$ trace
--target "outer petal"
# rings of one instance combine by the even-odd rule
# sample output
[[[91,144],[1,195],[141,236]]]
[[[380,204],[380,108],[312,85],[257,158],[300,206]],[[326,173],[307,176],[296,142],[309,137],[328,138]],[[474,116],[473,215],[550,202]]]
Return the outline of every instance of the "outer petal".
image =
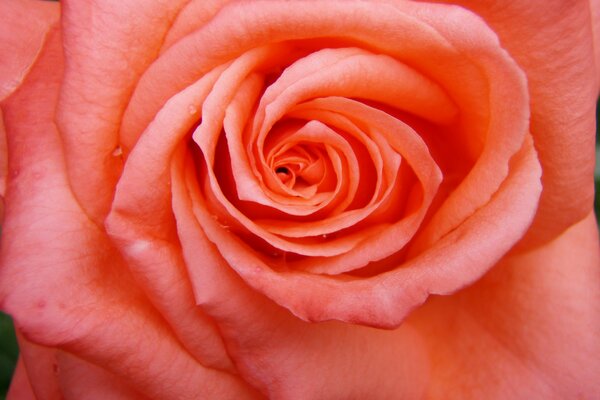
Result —
[[[201,27],[206,23],[226,4],[232,0],[189,0],[185,6],[178,15],[168,32],[161,49],[161,52],[165,50],[178,40],[197,29]]]
[[[427,363],[421,342],[409,323],[393,331],[336,322],[312,324],[301,321],[263,296],[250,289],[231,269],[200,228],[191,211],[191,200],[182,182],[174,182],[173,205],[186,260],[192,281],[202,283],[197,285],[196,299],[203,309],[217,322],[240,374],[271,399],[394,399],[417,399],[422,397],[427,381]],[[175,174],[173,180],[182,179]]]
[[[62,390],[62,398],[66,400],[148,400],[148,398],[140,394],[133,389],[125,382],[103,369],[93,365],[65,352],[59,352],[57,356],[59,368],[59,374],[60,386]]]
[[[0,66],[0,100],[4,99],[19,87],[37,58],[46,40],[46,36],[51,26],[58,22],[60,8],[59,3],[34,1],[7,0],[0,2],[0,52],[3,56]],[[2,224],[4,209],[4,195],[6,186],[7,162],[6,136],[1,109],[0,112],[0,225]]]
[[[589,1],[537,0],[515,0],[511,1],[493,0],[441,0],[440,2],[458,4],[470,9],[485,19],[499,37],[503,45],[527,74],[531,99],[531,131],[543,170],[543,190],[537,215],[524,242],[533,245],[549,241],[575,222],[586,216],[593,201],[594,193],[593,183],[595,116],[594,112],[598,90],[598,71],[595,64],[594,36],[593,27],[598,25],[597,1],[593,0],[591,10]]]
[[[594,37],[595,62],[597,78],[597,83],[598,91],[600,91],[600,0],[590,0],[590,14],[592,22],[592,29]]]
[[[24,392],[30,391],[32,398],[39,400],[61,400],[61,395],[57,378],[58,367],[56,359],[56,350],[54,349],[34,344],[26,339],[17,331],[17,335],[20,352],[20,360],[17,368],[22,368],[24,372],[25,378],[19,378],[14,382],[11,383],[11,393],[13,390],[12,386],[16,386],[14,390],[18,392],[14,394],[16,400],[21,399],[19,392]],[[19,371],[15,372],[18,378]]]
[[[409,318],[422,333],[430,349],[430,358],[433,368],[429,399],[564,399],[568,398],[595,399],[600,391],[600,296],[600,251],[595,217],[591,213],[586,219],[572,227],[556,240],[532,252],[506,259],[474,286],[454,296],[433,299]]]
[[[74,193],[86,211],[95,221],[100,222],[108,211],[114,188],[122,167],[121,157],[113,156],[119,154],[118,132],[122,116],[132,91],[140,75],[159,53],[163,41],[172,22],[186,0],[158,1],[122,1],[116,0],[82,1],[65,1],[62,16],[66,68],[60,101],[57,120],[65,145],[67,164]]]
[[[55,32],[22,86],[3,106],[10,154],[6,218],[1,244],[0,297],[2,308],[13,316],[16,326],[26,339],[49,347],[60,347],[102,367],[130,383],[150,398],[171,399],[222,398],[239,399],[253,396],[253,390],[235,376],[204,367],[185,351],[162,318],[140,292],[119,255],[104,232],[98,229],[78,206],[69,188],[60,140],[53,118],[62,66],[59,35]]]
[[[203,97],[212,86],[214,80],[208,75],[199,84],[199,94],[193,88],[158,114],[154,122],[149,128],[149,139],[143,136],[129,157],[115,194],[112,211],[106,221],[107,230],[127,260],[129,269],[144,288],[148,296],[190,352],[205,365],[230,370],[232,366],[221,339],[214,326],[194,304],[192,290],[185,272],[185,265],[178,242],[169,202],[170,190],[168,160],[171,156],[171,148],[190,127],[196,118],[188,112],[188,104],[193,103],[196,96]],[[165,130],[170,133],[160,138],[155,134]],[[148,175],[153,185],[148,185]]]
[[[20,85],[38,56],[46,39],[46,35],[51,26],[58,21],[60,7],[58,3],[41,1],[24,0],[3,0],[0,4],[0,52],[3,56],[0,66],[0,100],[4,99]]]
[[[34,393],[28,376],[23,363],[22,358],[19,358],[12,378],[11,385],[8,391],[6,399],[10,400],[37,400]]]
[[[8,171],[8,152],[6,140],[6,131],[4,125],[3,114],[0,108],[0,228],[2,225],[4,213],[4,197],[6,189],[6,183]]]

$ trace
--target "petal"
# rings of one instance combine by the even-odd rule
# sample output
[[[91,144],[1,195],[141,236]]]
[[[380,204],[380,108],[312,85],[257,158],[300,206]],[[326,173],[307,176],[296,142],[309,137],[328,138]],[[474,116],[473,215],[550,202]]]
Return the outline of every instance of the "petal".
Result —
[[[272,7],[262,7],[262,3],[244,2],[228,4],[204,27],[177,42],[157,59],[140,80],[131,101],[131,105],[123,119],[122,134],[127,137],[137,137],[166,100],[216,66],[239,56],[245,51],[275,42],[298,41],[309,38],[327,43],[327,38],[336,38],[343,44],[364,44],[372,51],[405,60],[422,75],[434,77],[437,83],[458,102],[464,113],[458,135],[447,134],[443,139],[464,144],[465,149],[454,157],[468,165],[483,151],[482,155],[463,184],[453,193],[451,200],[432,226],[440,227],[427,237],[432,243],[456,227],[488,201],[508,173],[508,160],[521,146],[527,131],[528,103],[524,76],[514,63],[500,47],[497,38],[480,19],[460,8],[437,5],[426,5],[403,2],[372,7],[366,2],[340,1],[318,3],[319,7],[307,7],[301,2],[270,3]],[[453,42],[428,24],[441,24],[448,16],[453,18],[448,28],[452,33]],[[365,20],[378,22],[366,25]]]
[[[4,196],[6,191],[6,187],[8,171],[8,154],[6,132],[2,110],[0,108],[0,226],[1,228],[4,214]]]
[[[28,0],[8,0],[0,2],[0,13],[3,17],[0,29],[0,53],[6,55],[0,65],[0,100],[4,99],[20,85],[38,56],[46,40],[46,36],[50,28],[58,22],[60,7],[59,3]]]
[[[310,321],[324,321],[332,319],[389,328],[398,326],[410,311],[424,301],[429,293],[448,294],[478,279],[502,257],[526,231],[535,211],[540,190],[540,170],[530,139],[511,163],[511,174],[487,205],[478,210],[463,224],[437,241],[435,245],[391,271],[366,279],[347,276],[331,277],[301,273],[296,271],[275,271],[251,248],[232,232],[218,224],[204,208],[200,200],[194,200],[194,213],[201,222],[204,232],[218,248],[230,265],[250,286],[263,293],[301,318]],[[177,186],[185,184],[181,165],[174,168],[172,186],[174,191],[185,192]],[[395,235],[387,235],[384,240],[375,240],[375,246],[379,252],[394,246]],[[351,262],[364,255],[358,252],[345,262]],[[195,192],[191,189],[187,195],[193,198]]]
[[[231,0],[190,0],[180,11],[168,32],[160,51],[164,51],[180,39],[191,33],[195,30],[201,28],[205,23],[209,22],[220,9]]]
[[[20,363],[25,372],[28,381],[34,398],[38,400],[58,400],[62,399],[57,373],[58,373],[58,366],[56,356],[57,350],[52,348],[37,345],[29,341],[21,335],[17,329],[17,336],[20,354]]]
[[[600,343],[597,339],[600,334],[600,250],[596,223],[593,213],[584,220],[572,227],[554,241],[529,253],[507,258],[475,285],[453,296],[433,299],[409,318],[422,334],[429,347],[430,360],[433,367],[429,399],[527,398],[536,399],[595,398],[600,391]]]
[[[598,71],[595,65],[596,55],[592,30],[598,23],[597,1],[592,1],[592,15],[590,15],[590,4],[586,1],[567,3],[561,0],[553,0],[540,3],[524,0],[501,2],[494,0],[450,0],[446,2],[463,5],[482,17],[498,35],[503,46],[527,74],[531,105],[531,117],[530,128],[543,170],[543,191],[538,212],[526,239],[530,246],[550,240],[572,224],[586,216],[594,196],[593,173],[594,164],[595,116],[594,112],[598,93]]]
[[[213,324],[194,305],[191,288],[188,284],[183,261],[180,253],[170,206],[169,162],[175,147],[199,117],[195,111],[190,113],[190,107],[194,110],[210,90],[219,71],[209,74],[168,103],[158,115],[130,154],[115,194],[112,209],[106,220],[107,231],[128,262],[129,268],[154,304],[158,308],[187,348],[204,364],[217,368],[232,370],[232,366],[221,339]]]
[[[16,326],[26,339],[45,346],[59,347],[101,367],[127,381],[150,398],[194,399],[199,397],[232,399],[252,397],[254,391],[238,378],[223,372],[204,367],[183,348],[165,321],[145,298],[130,275],[121,257],[108,238],[83,212],[70,191],[60,139],[53,120],[62,67],[59,35],[55,34],[51,38],[25,82],[3,107],[8,139],[10,178],[6,194],[7,206],[0,258],[0,299],[3,309],[12,315]],[[140,348],[153,350],[140,353]]]
[[[62,391],[62,398],[66,400],[104,400],[108,399],[115,400],[148,400],[148,397],[143,396],[133,389],[125,382],[104,370],[72,355],[64,352],[58,352],[57,357],[59,372],[60,384]]]
[[[169,27],[186,0],[159,2],[105,0],[90,2],[75,1],[63,1],[62,25],[64,33],[64,48],[66,68],[59,106],[57,112],[57,121],[64,143],[69,175],[74,192],[86,211],[95,221],[100,222],[108,211],[116,182],[122,167],[122,158],[112,154],[119,148],[118,131],[125,108],[140,75],[157,56]]]
[[[312,2],[310,8],[301,2],[272,2],[268,8],[261,3],[245,2],[228,4],[208,24],[172,45],[144,74],[132,98],[131,104],[123,119],[122,134],[124,138],[136,138],[142,132],[165,101],[214,67],[237,57],[248,50],[270,43],[278,43],[309,38],[321,38],[327,45],[326,37],[338,37],[343,43],[366,44],[380,52],[414,60],[423,60],[434,51],[442,60],[457,56],[437,34],[408,16],[396,12],[385,5],[375,7],[363,2],[332,2],[321,2],[316,8]],[[442,71],[448,81],[455,80],[457,72],[450,73]],[[365,18],[374,23],[365,25]],[[427,65],[431,69],[436,69],[436,65]]]
[[[395,332],[335,322],[312,324],[301,321],[247,286],[234,272],[206,236],[193,215],[191,198],[175,173],[173,179],[173,208],[177,218],[177,228],[181,239],[187,266],[194,288],[197,302],[218,324],[231,355],[244,379],[256,386],[269,398],[294,399],[397,398],[421,398],[427,379],[427,368],[422,347],[409,324],[404,325]]]
[[[35,395],[32,388],[29,378],[26,371],[21,357],[19,357],[15,370],[13,374],[11,382],[10,387],[6,396],[6,400],[39,400]]]
[[[600,0],[590,0],[590,15],[592,22],[593,41],[595,53],[595,64],[596,68],[597,80],[598,91],[600,92]]]

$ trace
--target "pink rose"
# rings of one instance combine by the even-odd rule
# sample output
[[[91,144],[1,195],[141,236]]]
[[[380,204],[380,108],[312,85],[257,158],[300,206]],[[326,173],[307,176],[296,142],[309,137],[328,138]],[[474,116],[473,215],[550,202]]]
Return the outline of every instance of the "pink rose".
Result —
[[[11,399],[538,399],[595,398],[600,392],[600,258],[597,229],[592,209],[595,107],[599,87],[597,41],[600,8],[597,1],[460,0],[447,2],[377,1],[130,1],[114,0],[46,2],[7,0],[0,2],[0,86],[3,148],[0,172],[4,202],[0,279],[0,306],[14,318],[22,354],[9,395]]]

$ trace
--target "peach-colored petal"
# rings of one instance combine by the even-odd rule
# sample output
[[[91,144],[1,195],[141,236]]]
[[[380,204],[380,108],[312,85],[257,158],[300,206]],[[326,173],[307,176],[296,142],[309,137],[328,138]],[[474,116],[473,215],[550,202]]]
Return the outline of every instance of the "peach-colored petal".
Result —
[[[257,235],[275,247],[285,251],[289,251],[312,256],[335,255],[345,252],[355,246],[357,242],[361,241],[365,238],[361,235],[343,237],[338,240],[322,243],[321,242],[304,244],[282,239],[264,229],[238,210],[226,199],[221,190],[217,181],[215,173],[212,168],[214,164],[214,149],[209,147],[214,141],[209,139],[210,137],[205,130],[201,129],[204,124],[204,121],[200,126],[200,128],[193,134],[197,137],[204,154],[207,159],[208,169],[208,175],[210,179],[210,186],[215,197],[232,216],[249,231]],[[317,129],[323,137],[329,137],[330,144],[337,143],[335,146],[348,147],[343,144],[343,140],[339,138],[335,134],[329,135],[332,131],[324,125],[316,123],[308,124],[297,132],[298,135],[305,136],[310,135],[305,129],[311,130],[313,128]],[[352,152],[348,148],[345,152]]]
[[[597,25],[596,0],[592,1],[592,13],[588,1],[566,3],[561,0],[548,0],[541,5],[527,0],[500,2],[492,0],[448,0],[472,10],[484,19],[498,35],[503,46],[526,73],[531,101],[531,118],[530,127],[543,169],[543,190],[538,213],[526,240],[530,246],[550,240],[566,228],[586,215],[593,200],[594,192],[592,181],[594,162],[595,105],[598,93],[598,71],[595,65],[596,54],[592,37],[593,25]],[[437,25],[441,29],[448,21],[441,19]]]
[[[85,210],[96,222],[101,222],[109,210],[115,185],[122,168],[122,160],[118,132],[121,118],[138,78],[158,54],[163,40],[172,22],[186,0],[159,2],[104,0],[91,2],[74,0],[61,2],[63,8],[61,16],[64,36],[64,49],[66,67],[57,114],[57,121],[64,143],[69,176],[75,194]]]
[[[408,324],[394,332],[338,323],[308,324],[299,320],[251,289],[235,274],[203,232],[191,212],[192,202],[182,182],[176,183],[179,178],[173,174],[173,207],[189,273],[194,286],[197,301],[217,322],[240,372],[245,379],[258,387],[269,398],[319,398],[330,399],[353,398],[420,398],[427,380],[427,366],[424,362],[421,344]]]
[[[417,241],[417,247],[427,247],[459,225],[485,204],[496,191],[499,185],[508,175],[510,158],[522,147],[528,128],[529,109],[525,75],[501,47],[497,37],[479,18],[466,12],[462,8],[429,4],[417,11],[421,19],[435,29],[450,43],[468,59],[483,69],[483,73],[488,83],[486,102],[489,106],[488,124],[483,139],[481,154],[465,178],[454,191],[450,194]],[[456,28],[468,24],[469,30]]]
[[[269,179],[269,173],[272,177],[268,183],[273,184],[273,180],[280,180],[274,176],[274,169],[268,166],[266,160],[263,165],[256,165],[256,161],[251,153],[256,146],[244,136],[251,122],[249,115],[256,103],[265,81],[256,75],[251,75],[244,82],[237,91],[235,96],[227,107],[223,124],[229,155],[231,172],[235,187],[235,199],[230,200],[243,209],[244,205],[234,200],[238,199],[244,202],[254,202],[291,215],[308,215],[331,204],[335,200],[336,194],[342,192],[353,191],[352,187],[348,189],[348,185],[355,186],[357,170],[351,167],[354,173],[342,180],[340,174],[342,165],[340,155],[329,154],[338,161],[330,161],[335,173],[329,175],[337,175],[336,184],[331,193],[321,193],[308,198],[302,198],[290,197],[289,193],[274,192],[264,181]],[[266,144],[265,152],[270,154],[272,147],[284,137],[289,136],[298,126],[290,126],[279,132],[271,132],[270,137],[275,139]],[[342,207],[352,200],[344,198],[337,207]],[[225,190],[229,189],[225,183],[220,181],[220,185]],[[354,159],[354,152],[347,157]],[[340,168],[333,168],[339,164]],[[220,153],[214,156],[219,157]]]
[[[431,386],[427,398],[436,399],[524,398],[531,399],[561,399],[570,398],[593,399],[600,391],[600,343],[597,339],[600,335],[600,251],[596,222],[593,213],[554,241],[532,252],[508,258],[500,263],[486,276],[472,287],[452,296],[433,299],[409,318],[418,328],[427,342],[432,368]]]
[[[4,215],[4,197],[6,189],[6,185],[8,176],[8,152],[6,139],[6,130],[4,124],[3,114],[0,108],[0,226],[1,228]]]
[[[213,219],[196,196],[191,183],[187,183],[194,206],[194,212],[207,236],[217,247],[230,266],[251,286],[287,308],[300,318],[311,321],[322,321],[332,319],[385,327],[396,327],[409,312],[424,301],[429,293],[446,294],[453,292],[479,278],[509,250],[527,229],[535,211],[540,190],[540,170],[530,139],[511,164],[511,174],[487,205],[472,215],[469,220],[442,238],[431,248],[393,270],[370,278],[357,278],[345,275],[333,277],[328,277],[293,271],[275,271],[244,242]],[[388,235],[373,241],[369,251],[383,252],[394,247],[398,235]],[[347,263],[360,262],[362,266],[373,255],[358,252],[344,254],[339,258]],[[182,165],[174,169],[172,185],[174,191],[183,191],[176,186],[183,184]],[[194,179],[187,168],[188,180]]]
[[[0,66],[1,89],[9,88],[0,113],[0,196],[6,195],[6,223],[2,225],[0,261],[0,307],[13,315],[22,351],[11,397],[50,399],[406,399],[592,399],[600,390],[600,247],[597,228],[590,210],[591,176],[592,109],[598,89],[598,43],[584,38],[598,35],[598,2],[547,0],[548,13],[526,1],[279,0],[180,0],[155,3],[63,0],[62,26],[51,27],[47,18],[24,35],[31,48],[19,50],[15,60]],[[14,88],[5,85],[5,69],[18,80]],[[7,0],[11,14],[22,6]],[[527,234],[516,251],[506,255]]]
[[[487,202],[507,175],[509,158],[520,148],[527,129],[527,100],[524,77],[514,63],[500,47],[497,38],[481,20],[457,7],[403,3],[392,6],[384,4],[375,8],[364,2],[333,2],[321,3],[318,8],[305,6],[302,2],[270,3],[273,7],[263,8],[258,2],[236,3],[225,6],[210,23],[171,46],[144,74],[132,98],[131,108],[123,117],[123,135],[136,137],[167,98],[218,64],[238,56],[246,50],[269,43],[314,38],[337,38],[344,43],[369,43],[369,48],[410,62],[411,66],[424,75],[435,77],[437,83],[453,96],[463,114],[458,131],[452,130],[444,139],[465,144],[464,154],[455,154],[456,159],[466,158],[465,163],[473,162],[483,152],[469,175],[455,192],[432,226],[440,227],[423,235],[423,242],[434,242],[442,235],[452,230]],[[448,17],[453,18],[449,26],[451,42],[428,24],[436,23]],[[377,21],[373,24],[365,24],[365,19]],[[514,101],[504,102],[508,95]],[[202,49],[198,49],[197,43],[203,43]],[[175,77],[171,71],[181,71]]]
[[[352,43],[368,42],[379,51],[393,55],[402,55],[402,59],[425,60],[435,54],[439,61],[455,58],[447,65],[452,74],[432,64],[427,67],[440,71],[428,71],[428,75],[434,75],[438,72],[449,81],[453,80],[465,70],[464,64],[441,37],[412,18],[384,5],[375,7],[363,2],[321,2],[318,7],[300,2],[282,2],[270,3],[270,7],[262,7],[262,3],[248,2],[233,3],[224,7],[211,22],[173,45],[146,71],[134,93],[130,108],[124,116],[122,131],[123,137],[137,137],[163,103],[175,93],[215,66],[236,57],[252,48],[259,47],[268,43],[282,42],[293,39],[338,37]],[[471,79],[466,86],[472,86],[477,79]],[[373,24],[364,23],[372,20]]]
[[[259,125],[261,132],[259,139],[291,105],[311,98],[335,95],[377,101],[414,114],[437,123],[446,124],[452,121],[456,116],[457,110],[452,101],[440,87],[416,71],[388,56],[371,54],[366,51],[354,48],[321,50],[301,59],[287,68],[275,82],[266,89],[256,113],[255,126]]]
[[[9,389],[5,399],[10,400],[39,400],[35,395],[31,386],[29,378],[26,371],[21,357],[19,357],[14,371]]]
[[[71,354],[64,352],[58,352],[57,357],[60,385],[61,389],[62,399],[67,400],[148,400],[149,398],[142,395],[129,386],[127,383],[106,371]]]
[[[441,177],[423,142],[408,126],[384,113],[351,100],[340,98],[327,98],[311,101],[295,109],[290,115],[302,117],[302,109],[312,111],[305,114],[321,119],[335,126],[343,126],[341,116],[347,113],[347,119],[359,124],[362,128],[371,130],[373,136],[379,131],[384,140],[411,165],[420,181],[417,192],[422,191],[423,197],[418,209],[398,221],[389,219],[373,226],[366,225],[360,229],[355,229],[347,238],[356,237],[361,241],[349,251],[339,257],[331,258],[312,257],[298,262],[286,263],[288,267],[318,272],[337,273],[363,267],[370,262],[382,259],[396,252],[411,239],[435,193]],[[321,225],[331,224],[331,228],[343,229],[351,222],[358,224],[369,221],[372,215],[389,207],[400,206],[396,204],[386,204],[393,199],[397,201],[389,187],[381,199],[358,210],[349,211],[314,223],[297,224],[290,226],[288,230],[293,234],[310,233],[313,228],[321,229]],[[399,182],[390,182],[391,189],[410,191],[410,188],[399,186]],[[330,233],[329,228],[323,232]],[[324,242],[321,246],[329,244]]]
[[[191,33],[195,30],[200,28],[206,23],[226,4],[232,0],[189,0],[178,14],[175,20],[169,30],[160,51],[162,52],[169,48],[173,43]]]
[[[199,310],[194,309],[190,287],[187,282],[170,210],[170,189],[168,164],[175,147],[196,121],[200,105],[215,81],[221,69],[217,69],[170,101],[158,115],[129,156],[115,195],[111,212],[106,221],[107,230],[129,263],[129,268],[142,284],[150,299],[170,323],[186,347],[204,364],[229,370],[233,368],[221,340],[212,323]]]
[[[3,56],[0,66],[0,100],[5,98],[18,88],[34,63],[45,42],[47,33],[51,27],[58,22],[60,8],[59,3],[28,0],[5,0],[0,3],[0,13],[2,20],[0,27],[0,52]]]
[[[237,378],[227,373],[204,367],[187,352],[174,335],[170,328],[146,299],[130,275],[121,257],[105,234],[85,214],[71,194],[60,139],[53,120],[61,73],[61,52],[58,34],[53,34],[23,84],[3,105],[9,152],[13,155],[9,160],[6,219],[3,227],[0,278],[0,299],[3,309],[12,315],[17,328],[27,340],[46,346],[59,347],[101,367],[129,382],[149,398],[169,398],[194,399],[199,397],[236,399],[252,396],[253,390]],[[140,352],[139,348],[152,349],[148,352]]]
[[[58,400],[62,399],[58,376],[59,369],[56,356],[57,352],[56,349],[41,346],[31,342],[24,338],[17,328],[17,336],[20,354],[20,362],[25,372],[31,390],[37,400]],[[14,399],[20,399],[17,395]]]
[[[600,0],[590,0],[590,15],[592,27],[593,38],[593,42],[595,58],[596,75],[598,91],[600,93]]]
[[[349,203],[354,196],[356,189],[356,184],[360,177],[360,172],[355,154],[350,144],[334,130],[316,119],[308,122],[295,131],[289,133],[282,137],[278,138],[277,143],[271,150],[275,153],[270,155],[280,160],[275,165],[285,165],[304,164],[313,165],[304,153],[308,151],[301,146],[305,145],[315,151],[322,146],[326,154],[335,151],[339,158],[343,158],[348,169],[337,170],[339,181],[347,180],[355,184],[348,190]],[[268,187],[282,195],[304,199],[312,199],[317,192],[317,183],[307,187],[293,185],[287,188],[278,176],[275,169],[269,167],[266,159],[269,155],[263,155],[264,178]],[[295,174],[294,169],[288,168],[291,174]],[[302,172],[301,168],[298,173]]]

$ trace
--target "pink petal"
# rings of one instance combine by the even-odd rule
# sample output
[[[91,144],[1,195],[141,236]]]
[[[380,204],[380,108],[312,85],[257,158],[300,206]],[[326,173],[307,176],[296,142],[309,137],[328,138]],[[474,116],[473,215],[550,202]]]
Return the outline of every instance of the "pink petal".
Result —
[[[533,215],[539,194],[539,167],[530,141],[513,162],[509,177],[488,204],[473,214],[468,221],[444,237],[428,250],[404,263],[402,267],[367,279],[344,276],[332,278],[292,271],[275,271],[265,258],[261,257],[240,238],[219,224],[204,208],[197,197],[194,201],[194,212],[204,231],[230,265],[251,286],[287,308],[300,318],[312,321],[322,321],[332,319],[388,327],[397,327],[409,311],[423,302],[429,293],[446,294],[455,291],[480,277],[502,257],[526,230]],[[172,186],[175,198],[190,190],[188,196],[194,197],[193,185],[194,175],[188,174],[187,189],[179,187],[184,181],[181,164],[174,168]],[[398,235],[389,235],[374,241],[372,247],[377,251],[393,248]],[[346,262],[353,262],[358,258],[371,256],[358,252],[345,254]],[[489,238],[482,242],[481,237]]]
[[[38,345],[27,340],[17,331],[17,336],[20,354],[19,364],[16,369],[23,368],[25,378],[20,382],[11,383],[11,393],[14,385],[21,386],[20,390],[26,391],[29,390],[32,397],[38,400],[58,400],[62,399],[58,376],[58,364],[56,356],[57,352],[55,349]],[[19,395],[15,395],[15,399],[20,399]],[[16,375],[20,373],[17,370]]]
[[[0,65],[0,100],[5,98],[18,88],[34,63],[44,45],[48,31],[58,22],[60,7],[59,3],[27,0],[5,0],[0,3],[0,13],[3,17],[0,29],[0,53],[4,54],[3,61]]]
[[[179,12],[168,32],[160,51],[163,52],[179,40],[208,23],[221,8],[231,0],[190,0]]]
[[[117,180],[122,168],[122,158],[117,155],[121,150],[118,134],[122,116],[139,77],[157,56],[169,28],[185,1],[181,0],[148,3],[141,1],[104,0],[91,2],[74,0],[63,1],[62,19],[65,61],[66,66],[57,113],[57,121],[64,143],[69,176],[76,197],[93,220],[100,223],[108,212]],[[129,151],[130,143],[122,150]]]
[[[600,252],[596,222],[593,213],[572,227],[554,241],[529,253],[506,258],[473,286],[452,296],[434,298],[410,317],[409,321],[414,322],[428,344],[432,368],[432,382],[428,398],[435,399],[525,398],[536,399],[594,398],[600,391],[600,343],[597,339],[600,334]]]
[[[235,376],[203,366],[184,349],[169,327],[140,291],[128,271],[121,257],[108,238],[85,214],[70,191],[60,138],[53,121],[61,73],[62,55],[58,34],[53,34],[22,86],[3,106],[8,142],[10,179],[8,183],[6,218],[3,228],[0,279],[0,297],[2,308],[13,316],[17,328],[27,340],[45,346],[61,348],[101,367],[129,382],[149,398],[169,398],[194,399],[198,396],[228,398],[253,397],[253,390]],[[139,352],[140,347],[154,350],[150,352]]]
[[[523,245],[531,246],[550,240],[572,224],[587,215],[594,196],[592,181],[594,164],[595,116],[594,110],[598,93],[598,69],[596,65],[597,48],[593,45],[599,33],[593,31],[598,23],[597,1],[582,1],[567,5],[564,1],[558,0],[545,1],[542,5],[526,0],[507,1],[500,4],[493,0],[449,0],[454,4],[459,4],[473,11],[484,19],[498,35],[502,44],[527,75],[531,106],[530,130],[544,171],[542,178],[543,190],[539,209],[534,222]],[[443,18],[435,24],[441,31],[449,24]],[[445,35],[452,41],[452,36]]]
[[[8,400],[39,400],[35,395],[31,386],[30,381],[21,358],[19,358],[14,372],[12,378],[10,386],[6,398]]]
[[[105,370],[65,352],[59,352],[57,356],[62,399],[69,400],[148,400],[149,398],[142,395],[136,391],[126,382],[109,373]]]
[[[257,386],[268,398],[348,398],[395,397],[418,398],[423,391],[427,376],[421,344],[408,324],[393,332],[340,323],[308,324],[297,319],[281,308],[250,289],[231,269],[201,229],[191,212],[192,204],[183,184],[175,184],[178,175],[174,175],[173,207],[190,277],[194,285],[197,302],[218,324],[238,368],[244,379]]]
[[[174,223],[170,209],[171,196],[168,165],[175,148],[198,118],[197,110],[213,85],[220,70],[216,69],[215,73],[209,74],[166,104],[134,148],[128,159],[117,189],[111,211],[106,221],[107,230],[127,260],[131,271],[141,284],[151,300],[171,325],[188,350],[206,365],[229,370],[233,368],[218,333],[213,325],[198,309],[194,309],[191,289],[188,284],[176,236]]]

